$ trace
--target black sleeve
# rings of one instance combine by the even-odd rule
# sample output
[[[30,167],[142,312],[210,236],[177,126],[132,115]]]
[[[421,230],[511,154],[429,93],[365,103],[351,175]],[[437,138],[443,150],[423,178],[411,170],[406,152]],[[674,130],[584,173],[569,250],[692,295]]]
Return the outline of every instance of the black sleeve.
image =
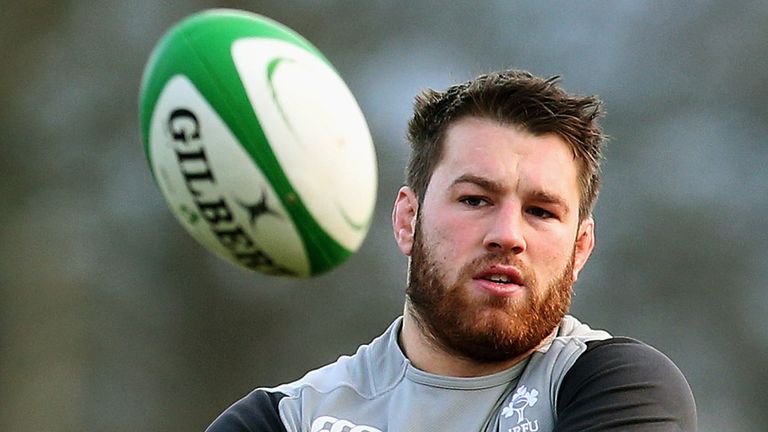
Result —
[[[279,417],[278,404],[285,394],[267,392],[263,390],[256,390],[232,405],[227,409],[207,428],[205,432],[287,432]]]
[[[613,338],[607,340],[589,342],[587,351],[581,355],[564,377],[558,394],[555,432],[597,432],[612,431],[695,432],[697,427],[695,403],[689,386],[679,369],[664,355],[650,346],[628,338]]]

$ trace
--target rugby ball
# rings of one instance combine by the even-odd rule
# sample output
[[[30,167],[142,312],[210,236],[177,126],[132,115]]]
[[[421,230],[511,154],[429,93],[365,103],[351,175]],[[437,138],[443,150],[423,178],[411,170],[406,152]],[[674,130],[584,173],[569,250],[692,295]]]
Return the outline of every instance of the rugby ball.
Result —
[[[156,45],[144,70],[139,94],[139,113],[144,152],[154,179],[177,220],[199,243],[238,266],[272,275],[306,277],[324,273],[342,263],[361,246],[369,227],[375,205],[377,174],[375,150],[365,118],[352,93],[324,54],[297,33],[271,19],[244,11],[217,9],[193,14],[170,29]]]

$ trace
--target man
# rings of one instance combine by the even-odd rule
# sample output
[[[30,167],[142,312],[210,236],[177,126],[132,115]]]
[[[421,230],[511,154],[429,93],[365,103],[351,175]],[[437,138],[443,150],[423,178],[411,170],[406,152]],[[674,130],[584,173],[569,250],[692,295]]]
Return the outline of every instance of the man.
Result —
[[[619,431],[696,431],[696,414],[692,394],[682,374],[667,357],[645,344],[592,329],[568,315],[572,286],[595,246],[592,208],[598,193],[603,134],[597,123],[601,103],[594,97],[581,98],[565,93],[553,79],[545,80],[521,71],[506,71],[483,76],[440,92],[428,90],[417,97],[408,133],[413,150],[407,171],[407,185],[399,190],[393,209],[393,230],[399,249],[411,259],[404,313],[384,334],[354,354],[310,373],[298,381],[270,389],[258,389],[228,408],[209,428],[209,432],[244,431],[372,432],[377,431],[495,431],[512,432]]]

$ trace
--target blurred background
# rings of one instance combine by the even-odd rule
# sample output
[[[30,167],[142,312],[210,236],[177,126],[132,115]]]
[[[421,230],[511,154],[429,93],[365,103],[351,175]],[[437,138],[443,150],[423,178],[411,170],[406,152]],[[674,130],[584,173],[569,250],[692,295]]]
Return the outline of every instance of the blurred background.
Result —
[[[603,123],[611,139],[604,168],[604,186],[596,210],[598,245],[577,286],[572,312],[593,326],[644,340],[669,355],[686,374],[698,402],[700,431],[756,431],[768,424],[768,324],[768,229],[768,144],[768,3],[756,1],[444,2],[416,0],[368,1],[52,1],[3,2],[0,27],[3,58],[0,70],[0,200],[0,431],[202,431],[223,409],[253,388],[290,381],[377,336],[401,312],[406,263],[393,242],[388,217],[408,154],[403,134],[414,94],[426,87],[440,88],[498,68],[516,67],[544,76],[561,75],[568,91],[601,96],[609,112]],[[380,178],[375,220],[361,251],[340,268],[317,279],[301,281],[266,277],[238,269],[201,248],[173,218],[152,179],[140,146],[137,100],[142,69],[153,46],[169,27],[190,14],[210,7],[232,7],[260,13],[284,23],[310,40],[334,63],[358,99],[368,119],[377,149]]]

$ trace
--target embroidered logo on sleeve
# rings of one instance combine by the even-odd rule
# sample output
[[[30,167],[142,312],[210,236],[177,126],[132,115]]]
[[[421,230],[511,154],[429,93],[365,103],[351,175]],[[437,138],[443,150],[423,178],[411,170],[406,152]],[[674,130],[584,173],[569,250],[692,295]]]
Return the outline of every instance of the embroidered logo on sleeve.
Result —
[[[524,414],[525,409],[534,406],[538,400],[538,396],[539,392],[535,389],[528,390],[525,386],[520,386],[517,390],[508,406],[504,407],[501,413],[506,419],[516,415],[517,425],[508,429],[508,432],[535,432],[539,430],[538,420],[529,421]]]
[[[371,426],[361,425],[356,425],[349,421],[348,420],[340,419],[330,416],[322,416],[315,419],[312,423],[311,428],[311,432],[382,432],[381,430]]]

